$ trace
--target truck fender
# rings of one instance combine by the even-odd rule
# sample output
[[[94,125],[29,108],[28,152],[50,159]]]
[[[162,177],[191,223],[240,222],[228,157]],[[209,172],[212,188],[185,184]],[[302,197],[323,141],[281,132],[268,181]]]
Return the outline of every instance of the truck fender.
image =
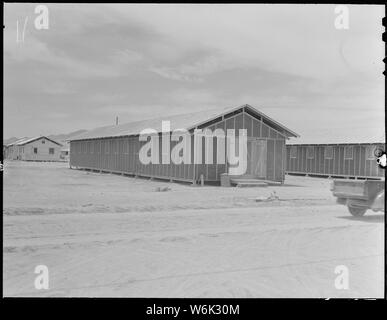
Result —
[[[376,196],[371,207],[372,210],[375,211],[384,211],[384,204],[385,196],[385,192],[386,191],[382,190]]]

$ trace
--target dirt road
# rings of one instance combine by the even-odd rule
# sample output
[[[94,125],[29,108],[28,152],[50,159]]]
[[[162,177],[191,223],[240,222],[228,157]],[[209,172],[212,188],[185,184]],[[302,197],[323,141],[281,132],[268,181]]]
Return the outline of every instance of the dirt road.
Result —
[[[5,177],[3,226],[4,296],[113,296],[136,297],[382,297],[384,284],[384,215],[368,213],[364,218],[352,218],[344,207],[335,204],[330,196],[326,179],[290,177],[284,187],[243,189],[213,187],[195,188],[185,185],[169,184],[173,190],[166,192],[155,192],[155,186],[164,186],[165,182],[145,181],[116,176],[92,174],[70,170],[60,165],[45,167],[11,164]],[[34,270],[37,265],[47,265],[49,272],[49,290],[36,290],[34,286],[35,275]],[[339,290],[335,286],[335,268],[343,264],[348,270],[348,289]],[[270,194],[274,189],[281,200],[264,204],[255,202],[253,197]],[[71,189],[65,184],[73,184]]]

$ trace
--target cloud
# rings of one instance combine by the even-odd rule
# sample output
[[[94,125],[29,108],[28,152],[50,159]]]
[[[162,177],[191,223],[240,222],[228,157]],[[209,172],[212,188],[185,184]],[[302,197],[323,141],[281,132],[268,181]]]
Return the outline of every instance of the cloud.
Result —
[[[129,49],[122,49],[124,50],[119,50],[111,55],[111,60],[116,62],[117,64],[122,65],[130,65],[133,63],[141,62],[144,58],[142,54],[133,50]]]
[[[328,78],[348,74],[347,65],[341,60],[340,51],[340,43],[350,41],[354,36],[358,41],[360,36],[365,36],[368,45],[375,49],[370,51],[363,50],[351,52],[352,65],[363,64],[366,60],[371,68],[370,61],[383,50],[383,43],[379,40],[383,31],[379,20],[383,17],[383,7],[371,6],[349,6],[351,20],[350,29],[346,31],[340,31],[334,28],[334,5],[262,5],[179,5],[151,6],[147,5],[113,6],[111,10],[116,10],[133,21],[146,21],[147,25],[151,26],[174,43],[173,49],[184,54],[193,48],[201,47],[220,51],[234,64],[242,67],[246,65],[263,68],[269,71],[283,72],[317,78],[323,77]],[[382,62],[378,60],[377,67],[382,69]],[[367,32],[361,31],[365,24]]]
[[[170,67],[157,67],[151,66],[150,70],[163,77],[174,80],[185,81],[202,82],[207,75],[209,75],[233,68],[232,64],[221,57],[211,55],[203,58],[192,63],[188,64],[184,63],[176,66]]]
[[[181,113],[221,106],[233,106],[247,103],[268,109],[296,131],[305,128],[337,126],[342,122],[344,127],[363,127],[362,121],[373,123],[384,114],[383,43],[380,38],[383,31],[380,21],[384,13],[381,6],[350,6],[350,30],[340,31],[334,28],[334,5],[176,5],[102,4],[48,4],[50,15],[50,30],[39,31],[33,28],[34,4],[6,4],[4,18],[4,114],[6,123],[5,134],[17,136],[38,134],[46,128],[64,132],[112,123],[118,114],[121,122],[164,114]],[[27,15],[29,19],[24,44],[16,44],[16,20],[23,21]],[[36,114],[54,114],[50,122],[41,120]],[[59,119],[61,114],[67,114],[68,118]]]

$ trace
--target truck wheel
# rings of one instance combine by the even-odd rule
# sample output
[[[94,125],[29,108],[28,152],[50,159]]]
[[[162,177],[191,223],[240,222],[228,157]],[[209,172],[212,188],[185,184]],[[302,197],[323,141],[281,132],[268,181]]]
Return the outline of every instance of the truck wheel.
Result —
[[[352,216],[359,217],[363,216],[367,210],[366,208],[360,207],[348,206],[348,209]]]

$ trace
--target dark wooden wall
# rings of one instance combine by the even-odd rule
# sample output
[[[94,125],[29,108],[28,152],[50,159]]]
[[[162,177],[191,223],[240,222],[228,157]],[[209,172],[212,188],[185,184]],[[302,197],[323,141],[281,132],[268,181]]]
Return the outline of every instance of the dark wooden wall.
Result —
[[[329,145],[309,145],[309,146],[314,148],[313,156],[312,160],[307,158],[307,151],[308,145],[288,145],[286,147],[286,171],[289,173],[314,174],[319,175],[357,177],[384,177],[385,172],[377,165],[375,156],[371,157],[368,155],[373,154],[374,149],[378,147],[384,150],[384,146],[379,144],[358,144],[356,145],[351,145],[353,148],[353,155],[352,159],[344,159],[344,153],[345,145],[330,145],[333,149],[333,155],[332,159],[327,159],[324,155],[324,150]],[[296,158],[292,158],[290,155],[292,146],[293,147],[297,148]]]
[[[140,142],[138,136],[126,136],[128,137],[106,138],[101,138],[89,140],[70,141],[70,163],[71,167],[99,170],[111,172],[126,173],[152,177],[169,178],[174,180],[191,181],[200,179],[200,176],[203,174],[205,181],[220,181],[220,174],[227,172],[227,164],[217,164],[217,139],[214,139],[213,146],[213,164],[204,164],[205,156],[205,144],[203,139],[202,146],[202,164],[193,165],[194,153],[194,139],[191,135],[191,164],[183,164],[179,165],[171,164],[154,164],[144,165],[140,163],[138,154],[141,146],[147,142]],[[286,155],[285,142],[285,136],[279,131],[269,126],[264,119],[257,118],[241,110],[240,112],[228,116],[220,117],[214,121],[198,127],[203,129],[208,128],[213,131],[218,128],[222,128],[226,132],[227,129],[235,129],[236,138],[239,134],[239,129],[247,129],[247,136],[251,138],[267,139],[267,174],[266,179],[283,182],[285,174],[285,159]],[[160,148],[159,161],[161,162],[161,135],[159,150]],[[170,149],[172,149],[177,142],[171,141]]]

